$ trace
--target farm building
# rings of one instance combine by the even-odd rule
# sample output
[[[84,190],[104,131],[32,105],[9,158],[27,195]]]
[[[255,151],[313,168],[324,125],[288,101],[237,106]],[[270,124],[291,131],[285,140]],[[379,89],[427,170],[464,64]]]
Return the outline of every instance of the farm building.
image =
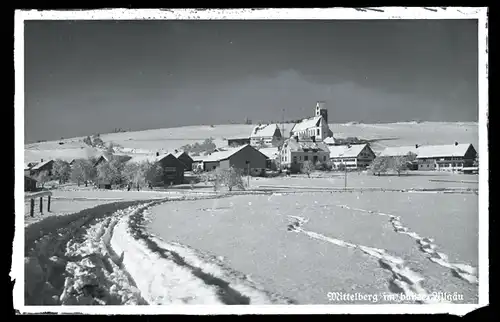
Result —
[[[419,145],[415,145],[413,146],[409,146],[389,147],[385,148],[380,154],[379,156],[386,157],[394,157],[405,156],[409,154],[410,153],[417,155],[418,155],[419,149]]]
[[[175,152],[174,156],[185,165],[185,170],[187,171],[191,171],[192,169],[193,160],[186,151]]]
[[[29,169],[30,176],[37,176],[40,172],[45,171],[47,171],[49,176],[53,175],[52,174],[52,170],[54,162],[53,160],[48,160],[44,161],[42,158],[41,161]]]
[[[192,168],[193,170],[206,171],[211,171],[218,167],[219,167],[219,161],[217,157],[218,152],[214,152],[214,153],[207,155],[202,155],[193,157],[193,161]]]
[[[245,145],[238,148],[229,149],[225,151],[219,151],[205,156],[195,157],[194,165],[199,169],[205,171],[211,171],[218,167],[225,169],[231,167],[241,169],[245,172],[247,172],[249,168],[255,171],[259,171],[266,168],[268,157],[250,145]]]
[[[250,136],[250,143],[252,146],[256,146],[262,143],[268,145],[272,145],[273,143],[281,141],[282,138],[282,134],[277,124],[266,124],[264,125],[259,125],[254,128]]]
[[[316,141],[322,141],[328,137],[331,137],[333,134],[329,128],[328,121],[328,112],[325,106],[325,102],[317,102],[315,109],[315,116],[313,117],[302,120],[300,123],[295,124],[290,132],[290,137],[297,136],[308,136],[312,138],[314,137]]]
[[[228,143],[227,143],[229,147],[236,147],[252,143],[250,138],[233,138],[231,139],[227,139]]]
[[[341,164],[345,165],[347,169],[363,169],[370,165],[370,163],[376,158],[375,154],[372,150],[368,144],[362,144],[358,145],[351,145],[329,146],[330,155],[330,159],[337,169]]]
[[[24,178],[24,191],[35,191],[37,186],[37,181],[34,179],[30,177],[25,175]]]
[[[162,155],[161,156],[158,152],[154,155],[149,155],[135,156],[126,162],[131,162],[140,163],[146,161],[155,164],[159,163],[163,171],[163,176],[161,180],[164,185],[177,184],[183,184],[184,178],[185,164],[178,160],[174,155],[170,153]]]
[[[280,150],[279,159],[280,167],[283,169],[299,168],[304,162],[309,161],[313,162],[315,164],[318,162],[327,162],[329,159],[330,153],[327,145],[322,142],[315,142],[314,139],[306,139],[302,140],[297,136],[286,140]]]
[[[267,161],[268,157],[264,154],[250,145],[246,145],[241,147],[234,150],[226,151],[226,154],[219,156],[220,166],[221,169],[227,169],[231,167],[242,170],[248,174],[248,170],[258,172],[262,171],[266,169],[268,164]]]
[[[456,171],[460,171],[464,168],[472,167],[476,158],[477,152],[472,144],[460,144],[456,143],[452,145],[444,145],[422,146],[418,148],[417,160],[418,162],[418,170]]]
[[[165,185],[178,184],[182,184],[184,180],[184,176],[185,164],[178,160],[174,155],[169,153],[169,154],[158,157],[157,161],[161,166],[163,170],[163,182]]]

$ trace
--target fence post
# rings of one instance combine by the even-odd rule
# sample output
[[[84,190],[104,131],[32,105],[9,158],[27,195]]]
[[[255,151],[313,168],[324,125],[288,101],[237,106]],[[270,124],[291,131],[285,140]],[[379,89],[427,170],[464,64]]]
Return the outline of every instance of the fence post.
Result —
[[[39,203],[40,214],[43,214],[43,197],[40,197],[40,205]]]
[[[51,201],[51,197],[49,194],[48,199],[47,211],[50,212]]]
[[[34,211],[35,203],[33,198],[31,198],[30,201],[30,216],[33,217],[34,217]]]

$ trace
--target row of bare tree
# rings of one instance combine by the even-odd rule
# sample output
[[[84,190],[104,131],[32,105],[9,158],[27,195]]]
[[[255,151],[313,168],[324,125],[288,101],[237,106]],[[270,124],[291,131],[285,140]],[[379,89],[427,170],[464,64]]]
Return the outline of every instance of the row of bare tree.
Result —
[[[105,162],[95,166],[95,158],[87,159],[76,159],[72,165],[63,160],[56,160],[53,165],[52,176],[49,176],[47,171],[43,171],[39,173],[36,179],[43,186],[48,180],[57,180],[61,183],[65,183],[70,181],[78,184],[85,183],[86,187],[89,182],[102,181],[106,181],[113,185],[118,184],[124,184],[143,185],[147,183],[155,183],[161,180],[163,175],[163,169],[159,163],[154,163],[147,161],[139,162],[124,162],[117,158],[112,158],[109,162]]]

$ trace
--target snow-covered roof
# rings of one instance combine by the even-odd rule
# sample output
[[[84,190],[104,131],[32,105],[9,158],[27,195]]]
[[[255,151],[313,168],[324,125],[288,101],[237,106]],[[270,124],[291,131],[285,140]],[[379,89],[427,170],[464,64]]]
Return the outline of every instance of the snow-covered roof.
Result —
[[[254,128],[250,136],[251,138],[264,137],[273,137],[276,130],[276,129],[280,130],[277,124],[265,124],[263,125],[259,125],[255,127]]]
[[[114,154],[107,152],[106,152],[99,155],[98,160],[102,158],[106,161],[108,162],[114,159],[117,159],[122,161],[123,162],[128,161],[131,157],[130,155],[124,154]]]
[[[350,158],[357,157],[361,152],[367,145],[367,144],[359,144],[355,145],[346,146],[348,145],[333,146],[328,147],[330,151],[330,158],[337,158],[348,157]]]
[[[133,155],[128,161],[128,162],[139,163],[146,162],[155,163],[160,161],[169,155],[174,155],[171,153],[167,153],[158,156],[155,154],[151,154]]]
[[[304,119],[299,123],[295,124],[293,128],[292,127],[292,132],[297,132],[306,130],[313,127],[316,127],[319,121],[322,117],[323,116],[315,116],[315,117]]]
[[[277,157],[279,153],[278,148],[276,147],[271,147],[269,148],[262,148],[258,150],[269,158],[272,159],[273,159]]]
[[[41,169],[44,166],[51,162],[53,162],[53,160],[46,160],[48,161],[44,161],[37,164],[32,167],[31,170],[37,170]]]
[[[325,143],[321,142],[314,142],[311,140],[299,140],[299,142],[298,142],[294,139],[289,139],[284,143],[284,147],[287,146],[289,147],[291,151],[296,152],[302,152],[306,149],[316,149],[321,150],[325,152],[329,152],[328,146]]]
[[[177,158],[181,156],[184,152],[185,151],[179,151],[175,153],[173,153],[173,156]]]
[[[214,152],[212,154],[208,155],[202,155],[194,157],[193,156],[194,161],[199,162],[215,162],[227,159],[244,148],[248,146],[249,146],[253,149],[249,144],[248,144],[235,148],[230,148],[224,151]]]
[[[331,143],[331,145],[335,144],[335,139],[332,137],[328,137],[322,141],[324,142],[324,143],[328,145],[330,145]]]
[[[404,156],[411,152],[418,155],[422,147],[418,147],[418,149],[414,144],[413,146],[409,146],[389,147],[385,148],[380,154],[379,156],[388,157]]]
[[[432,145],[419,147],[418,154],[417,158],[426,158],[447,157],[464,157],[471,144],[458,144],[456,145]]]

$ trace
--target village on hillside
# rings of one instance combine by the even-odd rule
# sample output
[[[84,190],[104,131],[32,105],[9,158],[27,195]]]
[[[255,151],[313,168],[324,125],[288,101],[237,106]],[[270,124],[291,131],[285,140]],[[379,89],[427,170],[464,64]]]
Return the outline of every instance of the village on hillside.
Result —
[[[388,147],[378,153],[374,152],[368,142],[354,138],[336,138],[328,124],[328,110],[324,101],[318,101],[312,112],[312,116],[294,124],[289,133],[284,133],[284,127],[279,124],[257,124],[248,136],[243,138],[227,138],[227,146],[216,146],[209,138],[204,142],[180,147],[176,150],[166,153],[158,151],[149,155],[129,155],[117,152],[118,148],[111,143],[107,145],[98,136],[93,138],[87,137],[84,142],[102,149],[102,154],[91,159],[62,160],[42,159],[38,162],[25,163],[25,191],[31,191],[43,188],[45,183],[55,179],[62,183],[70,181],[87,185],[91,184],[98,188],[109,189],[116,187],[141,190],[145,187],[167,187],[214,179],[210,174],[216,171],[234,172],[234,176],[268,176],[287,175],[303,173],[309,175],[314,171],[367,171],[378,176],[388,173],[396,173],[400,175],[406,171],[445,171],[455,173],[478,173],[478,155],[473,145],[466,142],[456,142],[446,145],[421,145],[417,142],[412,146]]]

